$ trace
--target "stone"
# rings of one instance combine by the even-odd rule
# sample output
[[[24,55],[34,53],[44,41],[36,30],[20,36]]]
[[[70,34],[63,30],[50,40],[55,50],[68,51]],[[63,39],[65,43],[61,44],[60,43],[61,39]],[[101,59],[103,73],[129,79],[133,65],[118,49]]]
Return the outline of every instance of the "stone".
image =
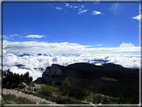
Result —
[[[17,85],[19,86],[17,87],[21,88],[25,88],[27,86],[26,83],[23,82]]]
[[[27,87],[27,90],[32,90],[32,88],[31,87]]]
[[[87,100],[83,101],[82,100],[82,104],[87,104]]]

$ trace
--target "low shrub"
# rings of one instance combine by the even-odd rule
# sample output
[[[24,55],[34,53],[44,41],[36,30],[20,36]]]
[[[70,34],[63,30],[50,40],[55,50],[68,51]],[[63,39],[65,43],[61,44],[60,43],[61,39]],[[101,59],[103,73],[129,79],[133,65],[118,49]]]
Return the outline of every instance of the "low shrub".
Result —
[[[65,88],[65,86],[61,86],[60,89],[62,95],[65,96],[73,97],[77,99],[82,99],[86,96],[88,95],[87,90],[83,88],[79,87],[66,86]]]
[[[33,94],[33,92],[31,91],[25,91],[25,94]]]
[[[34,87],[35,87],[35,85],[32,81],[29,85],[29,86]]]
[[[24,97],[18,97],[17,101],[18,99],[18,104],[36,104],[36,102],[34,101],[32,101]]]
[[[77,100],[71,97],[63,97],[59,95],[56,99],[56,103],[61,104],[81,104],[81,100]]]
[[[51,96],[52,94],[52,90],[50,88],[46,87],[42,87],[40,91],[37,93],[40,94],[42,96]]]
[[[9,94],[5,95],[3,93],[2,97],[3,97],[4,104],[12,104],[9,102],[13,102],[17,104],[36,104],[36,102],[34,101],[32,101],[26,98],[22,97],[17,97],[13,94]]]

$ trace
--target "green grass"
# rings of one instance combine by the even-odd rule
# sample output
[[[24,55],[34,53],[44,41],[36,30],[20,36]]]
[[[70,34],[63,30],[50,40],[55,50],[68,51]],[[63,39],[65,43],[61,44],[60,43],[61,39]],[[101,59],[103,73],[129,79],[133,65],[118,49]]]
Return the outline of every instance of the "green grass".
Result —
[[[35,87],[35,85],[32,81],[29,85],[29,86],[34,87]]]
[[[90,102],[90,101],[94,100],[93,99],[96,95],[96,93],[90,93],[86,98],[86,100]],[[84,99],[85,99],[85,98],[84,97]]]
[[[112,78],[110,78],[102,77],[103,80],[110,81],[118,81],[116,79]]]
[[[2,98],[3,97],[4,104],[12,104],[8,101],[11,101],[17,104],[36,104],[36,102],[34,101],[32,101],[26,98],[22,97],[17,97],[13,94],[9,94],[5,95],[3,94]]]
[[[52,86],[45,84],[46,85],[42,87],[37,93],[33,93],[34,96],[39,96],[37,97],[45,98],[47,100],[53,101],[54,103],[55,99],[52,95],[52,93],[57,94],[55,95],[59,95],[59,92],[57,87],[55,86],[54,86],[50,85]]]

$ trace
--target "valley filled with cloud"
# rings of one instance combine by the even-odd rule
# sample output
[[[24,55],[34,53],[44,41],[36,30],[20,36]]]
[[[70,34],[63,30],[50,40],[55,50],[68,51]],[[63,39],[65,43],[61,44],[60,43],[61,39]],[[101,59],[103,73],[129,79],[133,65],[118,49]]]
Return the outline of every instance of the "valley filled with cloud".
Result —
[[[15,73],[23,74],[29,71],[30,75],[32,76],[34,81],[37,77],[41,77],[46,67],[50,66],[53,64],[58,64],[66,66],[70,64],[80,62],[84,62],[93,64],[100,65],[104,63],[113,63],[122,65],[123,67],[132,68],[139,68],[140,66],[140,55],[135,55],[124,53],[120,53],[122,52],[139,51],[140,47],[135,47],[134,44],[130,43],[121,43],[119,47],[109,48],[95,48],[90,46],[86,46],[75,43],[70,43],[66,42],[60,43],[49,43],[33,41],[27,42],[12,42],[5,40],[3,42],[3,70],[5,71],[8,69]],[[93,54],[90,52],[103,52],[106,54],[101,54],[97,53]],[[108,52],[115,52],[112,54],[106,52]],[[101,45],[99,44],[99,46],[103,46]],[[92,48],[87,48],[90,47]]]

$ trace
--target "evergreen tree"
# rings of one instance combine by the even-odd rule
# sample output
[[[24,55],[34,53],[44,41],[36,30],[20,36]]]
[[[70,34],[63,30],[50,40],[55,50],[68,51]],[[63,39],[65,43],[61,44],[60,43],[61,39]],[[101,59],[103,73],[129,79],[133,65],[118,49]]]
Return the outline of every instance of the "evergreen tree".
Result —
[[[32,77],[29,76],[29,72],[27,72],[23,75],[22,73],[21,75],[14,73],[13,75],[13,71],[12,73],[8,68],[7,72],[4,73],[5,79],[4,77],[2,83],[3,85],[2,86],[6,88],[16,88],[20,82],[25,82],[26,84],[30,84],[32,81]]]

